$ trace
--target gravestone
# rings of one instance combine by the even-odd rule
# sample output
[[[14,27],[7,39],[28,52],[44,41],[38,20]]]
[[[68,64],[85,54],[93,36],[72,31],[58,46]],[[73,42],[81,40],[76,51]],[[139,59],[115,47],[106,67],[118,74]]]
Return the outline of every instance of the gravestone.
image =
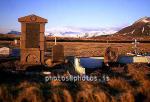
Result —
[[[64,47],[65,46],[61,45],[57,44],[59,45],[54,45],[52,48],[52,61],[55,62],[63,62],[64,60]]]
[[[22,17],[17,20],[20,22],[21,22],[21,36],[20,41],[21,57],[21,64],[44,64],[44,58],[45,42],[44,32],[45,30],[45,23],[47,23],[47,19],[45,19],[41,17],[34,15],[30,15],[28,16]]]
[[[11,54],[11,49],[7,47],[4,47],[0,48],[0,55],[2,55],[7,56]]]
[[[104,63],[112,62],[116,62],[118,59],[118,54],[119,56],[118,52],[118,49],[116,48],[111,47],[107,47],[104,54]]]

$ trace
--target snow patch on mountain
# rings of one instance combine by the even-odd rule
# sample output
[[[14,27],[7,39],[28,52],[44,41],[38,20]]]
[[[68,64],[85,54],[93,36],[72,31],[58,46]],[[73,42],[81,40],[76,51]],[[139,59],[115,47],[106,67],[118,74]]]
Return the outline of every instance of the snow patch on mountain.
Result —
[[[68,26],[70,27],[54,27],[46,29],[45,35],[53,36],[66,37],[90,37],[104,35],[113,34],[117,32],[117,31],[121,29],[122,28],[116,27],[110,27],[104,28],[100,27],[94,28],[88,28],[76,27],[72,27]]]
[[[135,28],[131,33],[132,35],[135,31]]]
[[[142,29],[142,34],[144,31],[144,26]]]
[[[146,23],[150,22],[150,17],[144,17],[140,19],[135,22],[134,24],[137,23],[141,22]]]

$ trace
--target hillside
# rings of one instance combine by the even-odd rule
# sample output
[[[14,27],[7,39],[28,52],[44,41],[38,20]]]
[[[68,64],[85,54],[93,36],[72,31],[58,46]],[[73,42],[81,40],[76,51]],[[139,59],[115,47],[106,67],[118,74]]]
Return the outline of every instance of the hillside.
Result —
[[[133,24],[122,29],[116,33],[111,35],[94,37],[95,39],[99,39],[104,40],[102,39],[109,40],[131,40],[135,39],[142,40],[150,40],[150,17],[146,17],[142,18],[134,22]]]
[[[120,35],[124,34],[123,35],[131,36],[140,37],[144,36],[142,37],[146,36],[150,36],[150,17],[145,17],[143,18],[142,18],[137,21],[130,26],[124,28],[119,31],[118,34]]]

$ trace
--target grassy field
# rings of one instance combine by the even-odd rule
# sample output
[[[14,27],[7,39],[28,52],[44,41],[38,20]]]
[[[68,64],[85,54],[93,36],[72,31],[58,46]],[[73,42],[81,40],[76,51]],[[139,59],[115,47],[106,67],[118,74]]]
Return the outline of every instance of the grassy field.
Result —
[[[105,83],[98,81],[93,82],[87,81],[66,81],[68,82],[60,81],[56,81],[44,82],[44,76],[40,75],[28,75],[21,73],[11,73],[0,70],[0,102],[150,102],[150,65],[146,64],[129,64],[124,66],[119,65],[111,67],[111,69],[108,73],[104,70],[97,70],[90,74],[90,76],[96,76],[102,79],[102,74],[107,74],[110,80]],[[132,44],[128,43],[113,43],[109,44],[103,43],[71,42],[58,42],[58,44],[64,45],[65,56],[78,56],[82,57],[97,56],[103,56],[105,48],[112,46],[118,48],[120,54],[125,54],[133,50]],[[150,43],[140,43],[138,46],[141,52],[150,52]],[[0,69],[5,69],[6,66],[12,68],[16,66],[16,62],[12,61],[8,61],[10,62],[0,64]],[[70,68],[69,65],[65,65],[69,67],[61,69],[64,70],[61,74],[61,76],[70,76],[66,68]],[[46,47],[47,45],[47,49],[55,44],[52,42],[47,42]],[[6,46],[14,47],[7,42]],[[5,43],[3,41],[2,45]],[[56,73],[60,74],[59,72]]]
[[[104,54],[105,49],[109,46],[111,46],[117,48],[118,48],[119,54],[124,55],[128,52],[133,51],[133,44],[129,43],[107,43],[109,44],[105,43],[98,43],[92,42],[94,43],[90,42],[59,42],[56,44],[60,44],[64,45],[65,56],[79,56],[83,57],[96,56],[103,56]],[[141,52],[149,52],[150,50],[150,43],[140,43],[138,46],[138,51]],[[54,43],[52,42],[47,42],[46,44],[47,48],[54,45]]]
[[[98,56],[103,56],[104,54],[105,49],[109,46],[113,47],[118,48],[119,54],[124,55],[129,52],[134,51],[133,48],[133,44],[131,43],[106,43],[90,42],[57,42],[57,44],[62,44],[64,46],[64,50],[65,56],[77,56],[81,57]],[[149,52],[150,50],[150,43],[139,43],[138,46],[138,52],[143,52],[141,53]],[[4,46],[12,48],[19,48],[19,44],[14,46],[13,41],[0,41],[0,47],[4,47]],[[52,47],[54,44],[54,42],[46,42],[46,49]]]

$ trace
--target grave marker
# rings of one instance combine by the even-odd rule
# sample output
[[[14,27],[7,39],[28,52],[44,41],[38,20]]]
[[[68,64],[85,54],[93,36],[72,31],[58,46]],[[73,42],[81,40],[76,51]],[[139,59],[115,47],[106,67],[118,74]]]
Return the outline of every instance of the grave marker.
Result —
[[[20,22],[21,22],[21,36],[20,40],[21,44],[20,42],[21,56],[21,64],[44,64],[44,56],[45,44],[44,40],[45,41],[44,33],[45,29],[45,23],[47,23],[47,19],[45,19],[41,17],[34,15],[30,15],[28,16],[22,17],[17,20]]]
[[[11,53],[11,49],[7,47],[3,47],[1,48],[0,49],[0,55],[10,55]]]
[[[104,55],[104,63],[112,62],[116,62],[118,59],[118,54],[119,56],[118,51],[118,49],[117,48],[113,48],[109,46],[109,47],[106,48]]]
[[[52,48],[52,61],[55,62],[63,62],[64,60],[64,47],[65,46],[61,45],[57,44],[59,45],[54,45]]]

